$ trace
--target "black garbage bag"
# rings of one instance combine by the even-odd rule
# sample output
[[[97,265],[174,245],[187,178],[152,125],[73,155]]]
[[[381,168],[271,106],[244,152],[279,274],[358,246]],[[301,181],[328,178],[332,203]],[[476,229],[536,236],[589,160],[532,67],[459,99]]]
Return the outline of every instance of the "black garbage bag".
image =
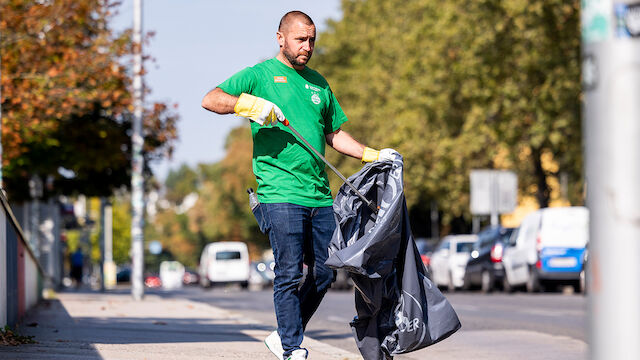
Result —
[[[329,257],[325,264],[335,269],[343,268],[349,271],[355,286],[355,299],[357,315],[350,324],[359,349],[365,360],[382,359],[392,359],[393,355],[406,353],[420,349],[445,339],[461,327],[460,321],[451,305],[428,277],[411,232],[403,189],[403,160],[397,153],[393,161],[375,162],[365,165],[360,171],[349,178],[352,183],[366,198],[374,201],[380,208],[377,216],[346,185],[342,186],[334,201],[334,210],[338,226],[335,231],[329,249]]]

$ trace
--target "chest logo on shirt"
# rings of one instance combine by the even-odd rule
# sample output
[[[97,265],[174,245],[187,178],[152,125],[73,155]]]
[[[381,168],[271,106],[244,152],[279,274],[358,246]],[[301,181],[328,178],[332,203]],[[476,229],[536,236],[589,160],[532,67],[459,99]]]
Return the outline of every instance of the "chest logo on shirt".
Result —
[[[287,77],[285,76],[274,76],[274,83],[287,83]]]
[[[312,85],[306,84],[305,83],[305,88],[308,89],[309,89],[316,92],[320,92],[322,90],[319,88]]]
[[[310,90],[313,92],[311,96],[311,101],[315,104],[317,105],[321,103],[321,99],[318,94],[318,93],[322,90],[318,88],[308,84],[305,84],[305,88]]]

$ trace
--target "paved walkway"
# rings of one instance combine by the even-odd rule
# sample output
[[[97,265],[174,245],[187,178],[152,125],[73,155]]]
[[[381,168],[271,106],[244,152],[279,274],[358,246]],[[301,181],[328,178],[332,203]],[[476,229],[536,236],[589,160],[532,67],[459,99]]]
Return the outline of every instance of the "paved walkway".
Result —
[[[50,359],[80,360],[93,359],[151,360],[180,359],[230,359],[275,360],[274,356],[264,347],[263,340],[274,328],[245,318],[239,314],[209,305],[180,298],[164,298],[148,293],[143,301],[134,302],[128,290],[118,290],[104,294],[93,292],[60,292],[54,300],[46,300],[28,313],[19,330],[20,335],[33,335],[38,343],[13,347],[0,346],[0,359],[22,359],[27,360]],[[444,341],[428,348],[397,357],[398,360],[427,359],[450,360],[468,359],[485,360],[541,359],[582,360],[586,358],[587,347],[584,342],[566,337],[522,330],[465,330],[463,321],[463,329]],[[351,360],[362,359],[359,355],[306,337],[303,346],[310,350],[310,360]]]
[[[0,359],[59,359],[74,360],[97,359],[161,359],[228,359],[275,360],[262,341],[273,329],[241,317],[237,314],[205,304],[182,299],[169,299],[147,294],[142,302],[133,301],[129,293],[66,292],[57,294],[56,300],[47,300],[30,311],[19,331],[23,335],[33,335],[38,343],[13,347],[0,347]],[[306,337],[303,346],[309,349],[311,359],[362,359],[358,355]]]

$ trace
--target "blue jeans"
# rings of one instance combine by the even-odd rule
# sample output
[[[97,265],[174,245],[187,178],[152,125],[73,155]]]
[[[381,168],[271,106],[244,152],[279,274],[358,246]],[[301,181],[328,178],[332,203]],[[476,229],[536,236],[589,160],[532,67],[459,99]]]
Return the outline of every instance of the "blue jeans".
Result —
[[[268,234],[275,259],[274,302],[279,333],[284,351],[285,359],[293,351],[300,348],[305,327],[313,314],[317,309],[326,292],[335,278],[334,271],[324,265],[328,255],[328,247],[336,226],[332,207],[309,207],[286,203],[261,203],[253,212],[263,233]],[[299,287],[303,274],[303,261],[307,266],[307,273],[304,283]]]

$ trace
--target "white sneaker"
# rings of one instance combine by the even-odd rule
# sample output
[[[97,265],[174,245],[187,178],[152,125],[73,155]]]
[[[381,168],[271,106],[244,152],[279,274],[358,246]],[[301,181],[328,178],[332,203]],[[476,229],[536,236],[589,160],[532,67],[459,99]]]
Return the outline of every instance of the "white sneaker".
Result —
[[[305,349],[296,349],[298,350],[294,350],[291,355],[286,359],[288,360],[306,360],[308,356],[308,351]]]
[[[273,331],[270,335],[265,338],[264,342],[267,347],[279,360],[283,360],[283,356],[284,352],[281,342],[281,340],[279,336],[277,331]]]

